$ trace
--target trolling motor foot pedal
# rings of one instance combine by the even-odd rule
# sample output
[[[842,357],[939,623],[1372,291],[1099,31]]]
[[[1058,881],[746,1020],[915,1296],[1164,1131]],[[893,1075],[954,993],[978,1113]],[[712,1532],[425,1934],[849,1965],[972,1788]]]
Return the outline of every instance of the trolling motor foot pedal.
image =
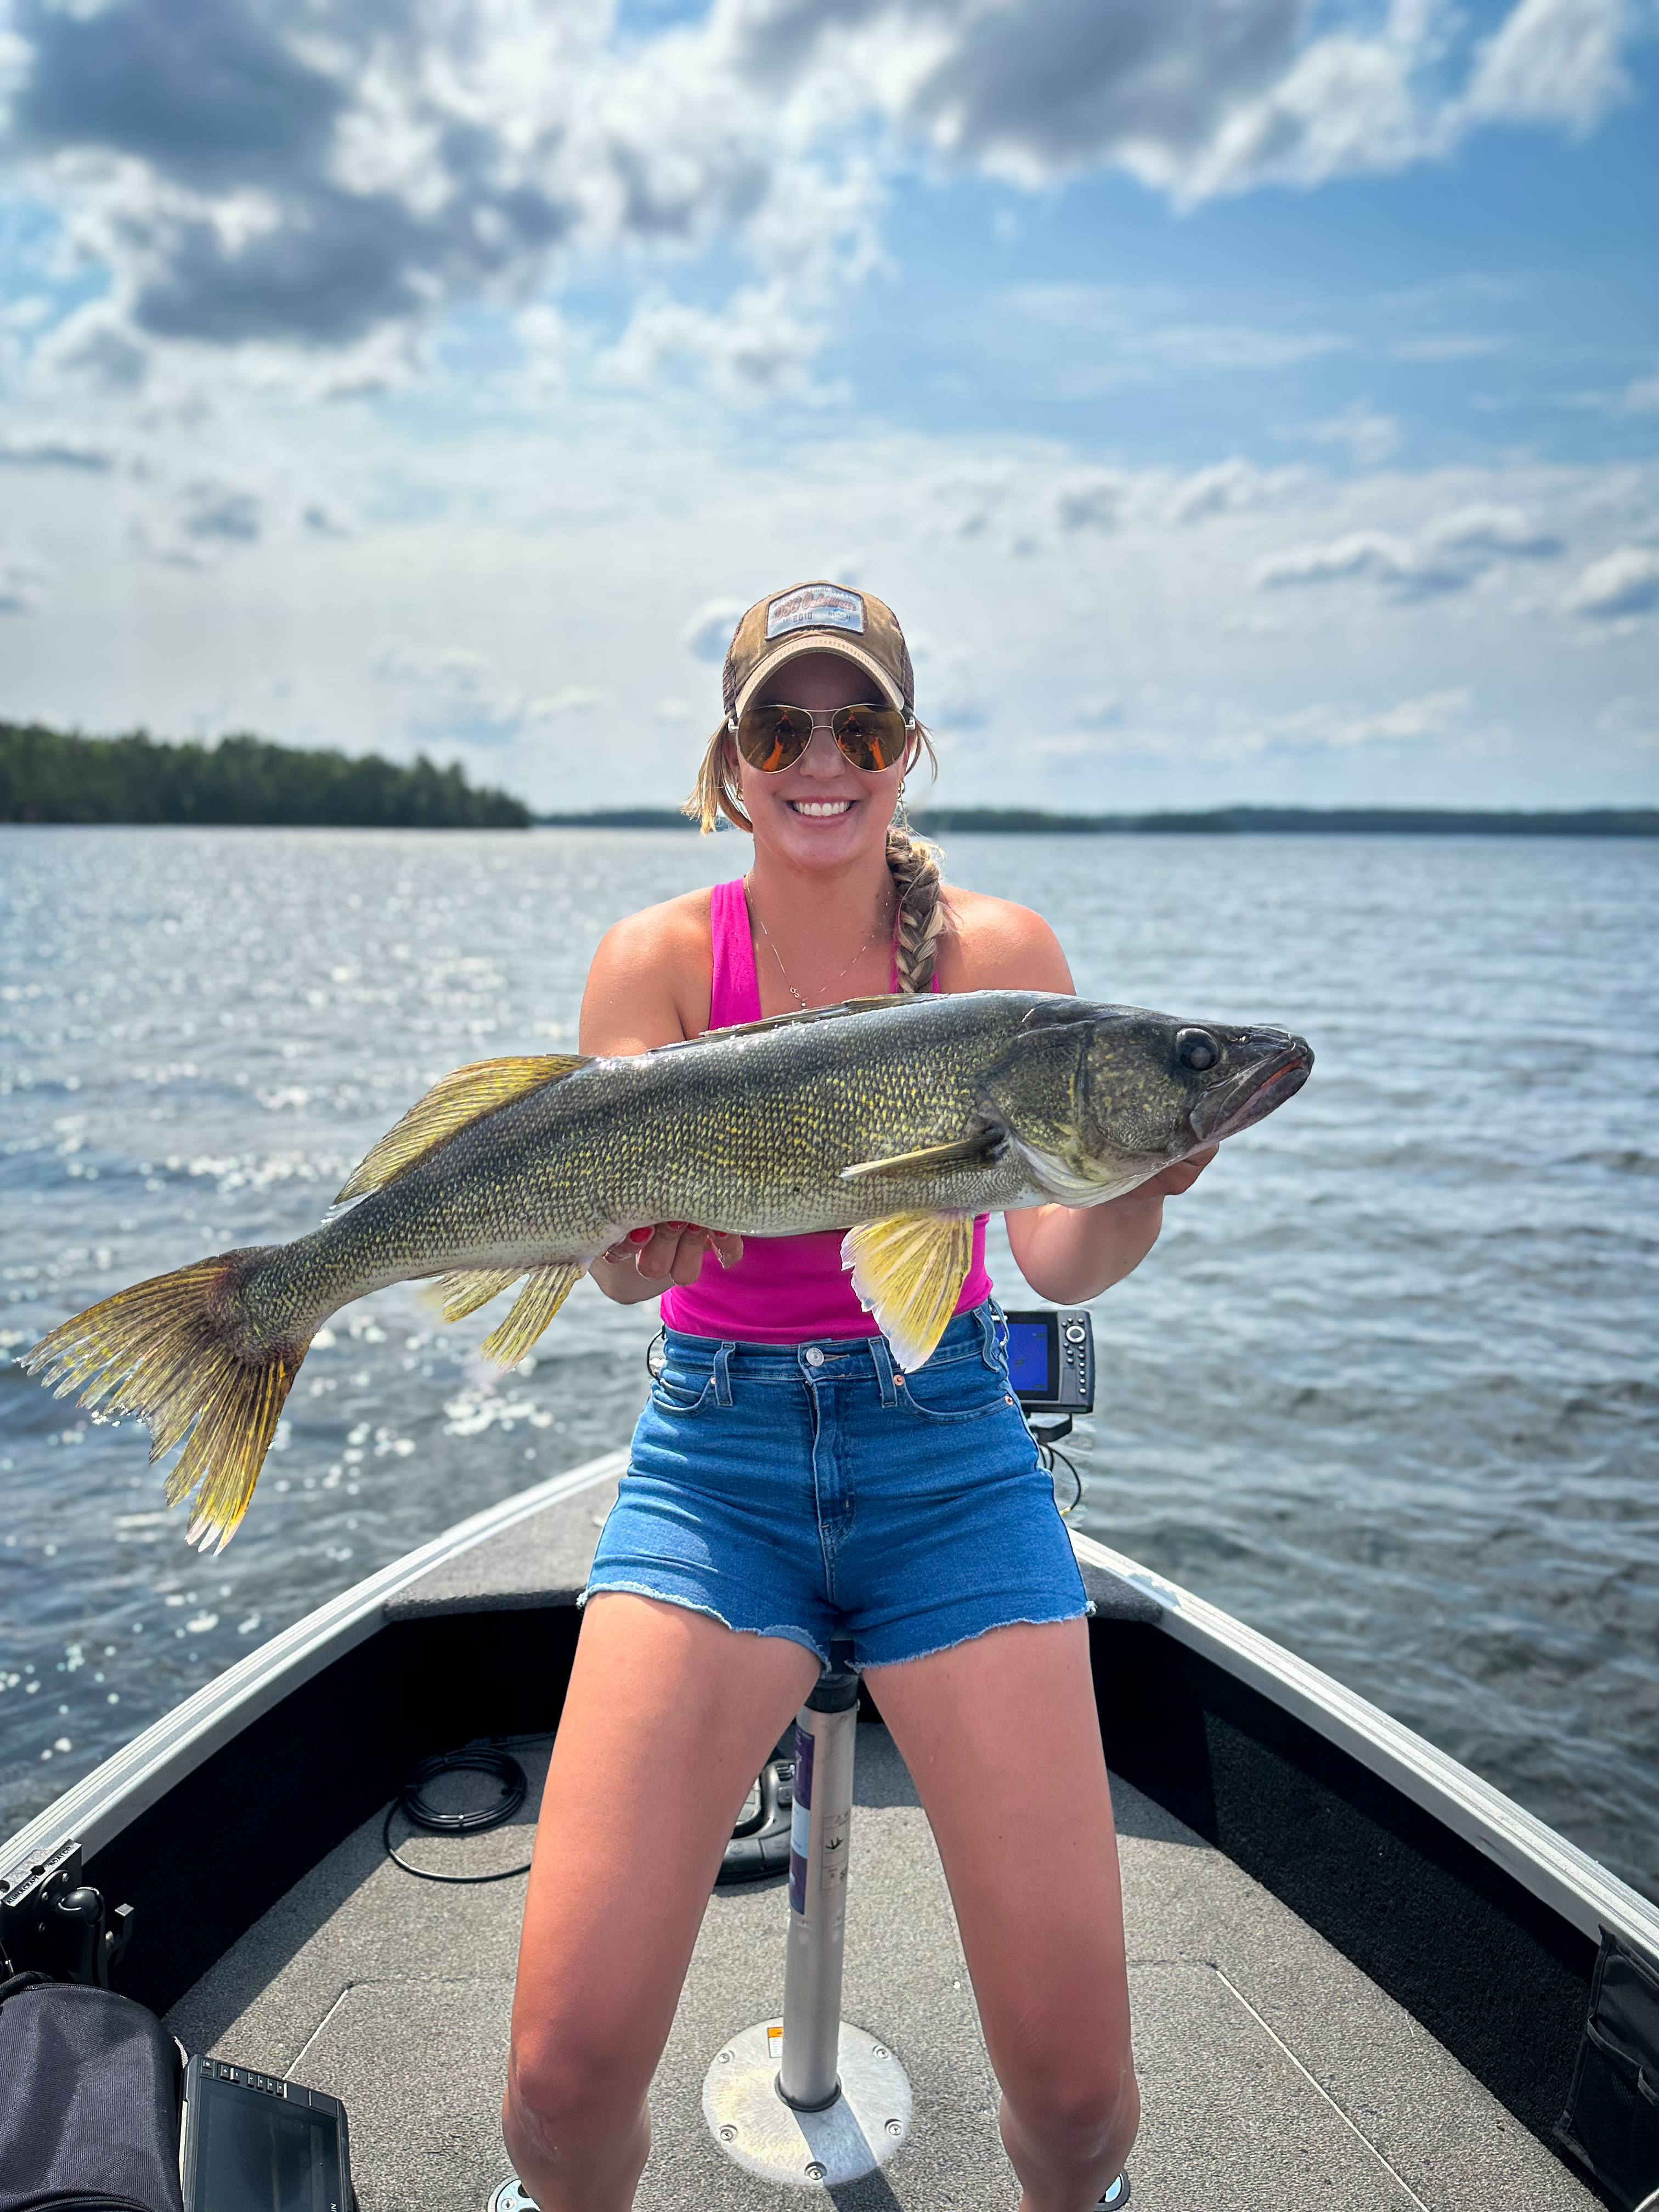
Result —
[[[720,2051],[704,2079],[703,2111],[709,2130],[721,2149],[745,2170],[774,2185],[834,2188],[882,2166],[901,2148],[909,2131],[912,2114],[911,2090],[904,2069],[889,2050],[866,2032],[843,2021],[839,2024],[836,2092],[827,2105],[815,2111],[799,2110],[785,2100],[779,2081],[782,2022],[775,2020],[745,2029]]]

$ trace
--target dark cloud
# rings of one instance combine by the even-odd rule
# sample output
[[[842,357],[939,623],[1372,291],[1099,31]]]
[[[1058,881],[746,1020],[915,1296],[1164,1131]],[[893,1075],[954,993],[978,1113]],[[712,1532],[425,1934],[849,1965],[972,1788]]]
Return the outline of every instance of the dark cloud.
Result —
[[[105,210],[133,327],[155,336],[231,345],[260,339],[336,347],[421,318],[453,293],[480,290],[526,270],[569,229],[570,209],[506,160],[500,134],[433,108],[404,84],[402,121],[425,141],[416,191],[353,187],[343,180],[342,124],[362,125],[356,84],[382,47],[416,76],[431,43],[416,18],[396,6],[349,8],[320,0],[309,10],[262,9],[249,0],[126,0],[87,13],[24,0],[17,24],[29,58],[12,110],[11,149],[28,157],[114,154],[144,165],[146,182],[113,192]],[[301,58],[283,34],[298,24],[329,39],[336,74]],[[86,362],[109,380],[110,362]]]
[[[113,6],[82,11],[23,0],[15,23],[31,57],[13,108],[13,132],[26,152],[102,149],[138,157],[164,174],[204,186],[246,182],[261,175],[279,179],[321,160],[346,101],[342,89],[328,76],[301,61],[260,13],[240,0],[120,0]]]
[[[70,431],[0,435],[0,467],[28,468],[55,468],[95,474],[108,473],[115,465],[115,452],[106,444]]]

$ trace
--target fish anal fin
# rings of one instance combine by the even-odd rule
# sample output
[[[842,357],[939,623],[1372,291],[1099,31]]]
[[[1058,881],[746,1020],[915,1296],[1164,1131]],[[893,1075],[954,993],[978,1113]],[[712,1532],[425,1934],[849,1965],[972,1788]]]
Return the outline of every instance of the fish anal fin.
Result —
[[[503,1369],[514,1367],[526,1356],[555,1316],[585,1269],[580,1261],[547,1265],[532,1269],[524,1287],[507,1316],[480,1346],[481,1355]]]
[[[903,1369],[916,1370],[929,1358],[953,1313],[972,1260],[973,1225],[971,1215],[917,1211],[898,1213],[855,1226],[842,1240],[842,1266],[851,1271],[853,1288],[866,1310],[872,1314]]]
[[[519,1280],[526,1271],[522,1265],[494,1268],[482,1267],[452,1270],[437,1278],[425,1294],[440,1303],[444,1320],[452,1322],[463,1319]]]
[[[901,1176],[933,1173],[954,1167],[993,1166],[1006,1150],[1007,1138],[1001,1130],[982,1130],[960,1139],[893,1156],[856,1163],[839,1171],[841,1182],[857,1182],[878,1176]]]
[[[447,1073],[367,1154],[343,1186],[334,1203],[342,1204],[386,1186],[469,1125],[588,1065],[584,1055],[548,1054],[504,1058],[471,1064]]]

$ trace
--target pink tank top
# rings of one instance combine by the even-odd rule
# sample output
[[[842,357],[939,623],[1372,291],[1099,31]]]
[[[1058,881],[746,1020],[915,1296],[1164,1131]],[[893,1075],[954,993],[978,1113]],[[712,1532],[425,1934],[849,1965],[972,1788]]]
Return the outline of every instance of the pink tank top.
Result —
[[[718,1339],[769,1342],[798,1342],[814,1338],[848,1338],[878,1334],[876,1322],[858,1301],[841,1261],[842,1231],[831,1231],[781,1238],[745,1238],[742,1261],[726,1269],[710,1255],[695,1285],[671,1288],[661,1298],[663,1322],[683,1334]],[[712,980],[710,1029],[760,1019],[761,1007],[749,915],[742,880],[717,884],[711,892]],[[968,1311],[990,1296],[991,1285],[984,1258],[987,1216],[975,1221],[971,1262],[955,1310]]]

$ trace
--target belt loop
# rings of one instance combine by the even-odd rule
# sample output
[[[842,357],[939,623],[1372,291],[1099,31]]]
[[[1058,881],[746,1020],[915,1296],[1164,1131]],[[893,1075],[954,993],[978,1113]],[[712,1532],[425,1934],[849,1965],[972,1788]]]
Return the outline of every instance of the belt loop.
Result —
[[[731,1357],[737,1348],[736,1340],[726,1340],[720,1343],[714,1360],[714,1376],[717,1404],[729,1408],[733,1403],[729,1371]]]
[[[1000,1309],[988,1298],[973,1310],[979,1331],[982,1361],[993,1371],[1000,1372],[1003,1365],[1006,1328]]]
[[[889,1348],[884,1337],[878,1334],[868,1339],[871,1355],[879,1384],[883,1407],[888,1408],[896,1407],[899,1403]]]

